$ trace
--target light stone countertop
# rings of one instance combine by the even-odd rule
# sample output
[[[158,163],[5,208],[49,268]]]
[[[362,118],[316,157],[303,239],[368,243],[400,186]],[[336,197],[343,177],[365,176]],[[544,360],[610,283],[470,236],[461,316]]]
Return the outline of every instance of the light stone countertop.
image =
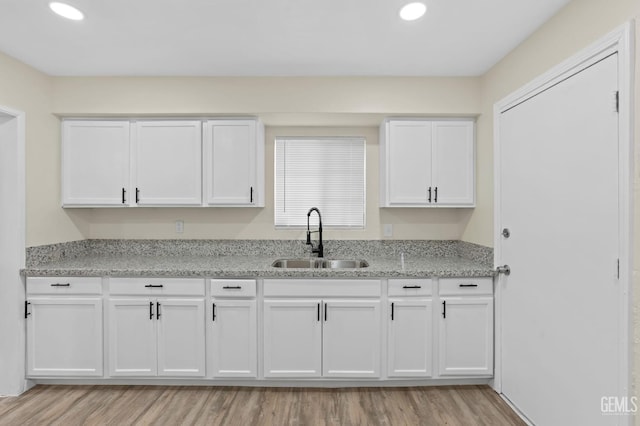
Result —
[[[440,277],[486,277],[493,276],[493,270],[485,264],[458,256],[405,256],[404,270],[398,257],[361,257],[369,263],[369,267],[357,269],[287,269],[272,267],[272,263],[278,256],[235,255],[222,256],[177,255],[173,256],[123,255],[90,254],[89,255],[40,263],[26,268],[22,271],[23,275],[31,277],[42,276],[74,276],[101,277],[105,276],[124,277],[197,277],[220,278],[345,278]]]

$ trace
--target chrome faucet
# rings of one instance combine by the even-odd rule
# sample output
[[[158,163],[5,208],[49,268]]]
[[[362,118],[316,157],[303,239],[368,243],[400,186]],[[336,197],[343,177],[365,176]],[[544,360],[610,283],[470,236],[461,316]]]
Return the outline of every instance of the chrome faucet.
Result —
[[[321,214],[318,208],[314,207],[308,211],[307,216],[307,237],[306,244],[312,247],[311,253],[317,253],[320,258],[324,257],[323,248],[322,229],[322,225]],[[309,225],[309,220],[310,216],[313,211],[317,212],[319,219],[319,226],[318,230],[312,232],[318,232],[319,236],[318,246],[314,249],[311,239],[311,233]]]

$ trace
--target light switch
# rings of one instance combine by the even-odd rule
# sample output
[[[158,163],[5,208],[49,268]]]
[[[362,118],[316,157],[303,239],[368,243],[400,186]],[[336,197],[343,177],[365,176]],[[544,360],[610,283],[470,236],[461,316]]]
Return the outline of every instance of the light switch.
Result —
[[[175,223],[175,232],[178,233],[183,233],[184,231],[184,221],[182,220],[176,220]]]
[[[383,227],[383,236],[386,237],[392,237],[393,233],[393,225],[391,224],[384,224]]]

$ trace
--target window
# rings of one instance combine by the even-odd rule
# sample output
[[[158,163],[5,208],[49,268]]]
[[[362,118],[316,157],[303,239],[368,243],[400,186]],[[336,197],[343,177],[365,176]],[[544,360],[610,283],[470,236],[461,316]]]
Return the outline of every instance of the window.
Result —
[[[276,138],[275,145],[275,226],[279,228],[294,227],[307,227],[307,211],[314,206],[322,212],[323,227],[362,229],[365,225],[365,138],[334,137],[330,138],[292,138]],[[312,218],[313,223],[318,223],[315,214]]]

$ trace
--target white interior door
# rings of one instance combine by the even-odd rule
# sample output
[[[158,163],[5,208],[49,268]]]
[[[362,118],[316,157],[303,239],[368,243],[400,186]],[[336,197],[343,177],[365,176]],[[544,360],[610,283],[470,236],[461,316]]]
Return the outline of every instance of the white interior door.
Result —
[[[619,254],[619,159],[618,114],[615,108],[615,94],[618,89],[618,54],[613,54],[502,113],[499,118],[499,140],[496,153],[498,158],[497,233],[508,227],[511,236],[496,239],[496,264],[508,264],[512,272],[509,276],[501,275],[499,285],[502,342],[501,347],[502,393],[536,425],[601,425],[618,424],[623,417],[602,415],[601,402],[603,397],[620,396],[621,347],[622,331],[619,326],[621,293],[616,264]]]

